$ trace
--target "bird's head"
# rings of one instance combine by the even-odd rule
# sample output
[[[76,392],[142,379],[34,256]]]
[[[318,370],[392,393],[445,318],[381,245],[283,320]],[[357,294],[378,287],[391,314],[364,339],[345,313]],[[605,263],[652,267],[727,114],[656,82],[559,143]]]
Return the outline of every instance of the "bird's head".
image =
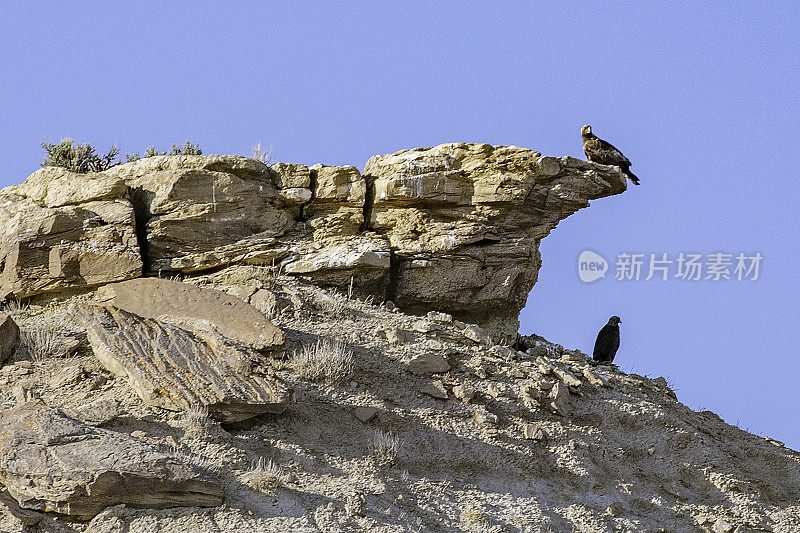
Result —
[[[583,125],[581,129],[581,134],[584,135],[590,135],[592,134],[591,127],[588,125]]]
[[[617,316],[613,316],[609,318],[608,324],[613,326],[617,326],[621,323],[621,319]]]

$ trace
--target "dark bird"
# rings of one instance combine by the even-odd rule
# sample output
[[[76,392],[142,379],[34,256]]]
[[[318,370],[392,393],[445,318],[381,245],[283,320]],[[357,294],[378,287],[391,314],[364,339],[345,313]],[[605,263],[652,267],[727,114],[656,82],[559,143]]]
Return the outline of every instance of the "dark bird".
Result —
[[[612,363],[620,344],[620,335],[619,326],[621,319],[617,316],[612,316],[606,325],[604,325],[598,334],[594,347],[593,356],[594,361],[602,363]]]
[[[589,125],[584,125],[581,129],[583,144],[583,148],[588,161],[608,165],[618,166],[620,169],[634,184],[639,185],[639,178],[629,171],[631,163],[622,153],[609,143],[599,138],[593,134]]]

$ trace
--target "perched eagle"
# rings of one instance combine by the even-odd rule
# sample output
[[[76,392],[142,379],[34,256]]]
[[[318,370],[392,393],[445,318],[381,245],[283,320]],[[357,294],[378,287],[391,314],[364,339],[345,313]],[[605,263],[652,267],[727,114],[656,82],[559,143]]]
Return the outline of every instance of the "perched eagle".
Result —
[[[617,316],[612,316],[606,325],[604,325],[598,334],[595,344],[593,354],[593,360],[602,363],[612,363],[620,344],[620,335],[619,324],[622,320]]]
[[[599,138],[593,134],[589,125],[583,125],[581,130],[584,151],[587,157],[588,161],[609,165],[618,166],[620,169],[634,184],[639,185],[639,178],[629,171],[631,163],[622,153],[609,143]]]

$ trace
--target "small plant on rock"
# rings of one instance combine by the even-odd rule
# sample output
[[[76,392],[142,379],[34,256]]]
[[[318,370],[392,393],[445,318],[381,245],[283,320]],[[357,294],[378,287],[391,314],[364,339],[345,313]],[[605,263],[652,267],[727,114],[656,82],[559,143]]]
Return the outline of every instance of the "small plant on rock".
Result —
[[[183,414],[181,418],[181,426],[184,430],[185,437],[191,439],[202,440],[208,438],[215,423],[209,416],[209,412],[207,406],[197,404],[189,407]]]
[[[387,432],[378,430],[373,433],[372,440],[372,454],[380,464],[388,465],[393,464],[397,457],[400,445],[399,437]]]
[[[314,344],[308,344],[303,346],[300,352],[295,354],[291,361],[292,366],[299,378],[313,381],[324,380],[328,382],[340,382],[350,377],[353,371],[353,353],[342,341],[332,341],[328,339],[320,339]]]
[[[253,149],[252,158],[260,161],[266,165],[269,166],[271,162],[272,158],[273,149],[271,145],[267,148],[262,146],[260,140]]]
[[[24,345],[31,360],[36,363],[41,363],[49,356],[57,351],[60,346],[57,333],[48,328],[38,327],[33,328],[20,328],[20,337]]]
[[[485,513],[478,509],[470,507],[464,510],[461,514],[461,520],[466,523],[478,526],[485,526],[489,524],[489,518]]]
[[[273,495],[281,485],[287,481],[288,476],[280,465],[271,460],[266,460],[262,456],[244,476],[245,483],[254,489],[268,494]]]

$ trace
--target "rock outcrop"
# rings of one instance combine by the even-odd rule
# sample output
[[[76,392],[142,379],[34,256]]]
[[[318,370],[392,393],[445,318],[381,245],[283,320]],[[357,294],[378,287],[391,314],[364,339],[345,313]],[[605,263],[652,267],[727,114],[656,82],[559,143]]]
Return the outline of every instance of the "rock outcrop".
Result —
[[[495,333],[513,336],[518,328],[517,317],[535,281],[541,262],[537,245],[561,219],[588,205],[589,200],[625,191],[625,178],[617,168],[566,158],[542,157],[539,152],[512,146],[457,143],[402,151],[369,159],[363,175],[353,166],[278,164],[268,167],[259,161],[236,156],[161,156],[146,158],[91,175],[73,174],[60,169],[42,169],[23,184],[4,189],[0,222],[5,222],[3,291],[16,298],[73,287],[92,286],[138,276],[143,266],[146,273],[195,273],[239,263],[269,265],[312,282],[392,302],[411,313],[442,310],[461,320],[480,324]]]
[[[143,265],[135,230],[135,219],[132,205],[127,198],[127,188],[123,180],[112,172],[89,174],[75,174],[59,168],[47,167],[32,174],[23,184],[8,187],[0,191],[0,297],[22,298],[42,293],[63,291],[74,288],[90,287],[141,276]]]
[[[173,411],[184,411],[192,407],[206,407],[211,416],[222,422],[238,422],[267,412],[281,413],[292,399],[292,391],[279,380],[267,374],[264,356],[212,332],[192,332],[167,323],[141,317],[111,306],[89,306],[84,312],[87,335],[94,354],[108,370],[121,377],[126,377],[134,390],[145,403]]]
[[[221,505],[223,492],[219,484],[207,479],[194,467],[122,433],[96,428],[67,417],[36,399],[0,413],[0,480],[22,509],[65,514],[84,519],[91,518],[107,506],[121,504],[137,507],[215,506]]]

